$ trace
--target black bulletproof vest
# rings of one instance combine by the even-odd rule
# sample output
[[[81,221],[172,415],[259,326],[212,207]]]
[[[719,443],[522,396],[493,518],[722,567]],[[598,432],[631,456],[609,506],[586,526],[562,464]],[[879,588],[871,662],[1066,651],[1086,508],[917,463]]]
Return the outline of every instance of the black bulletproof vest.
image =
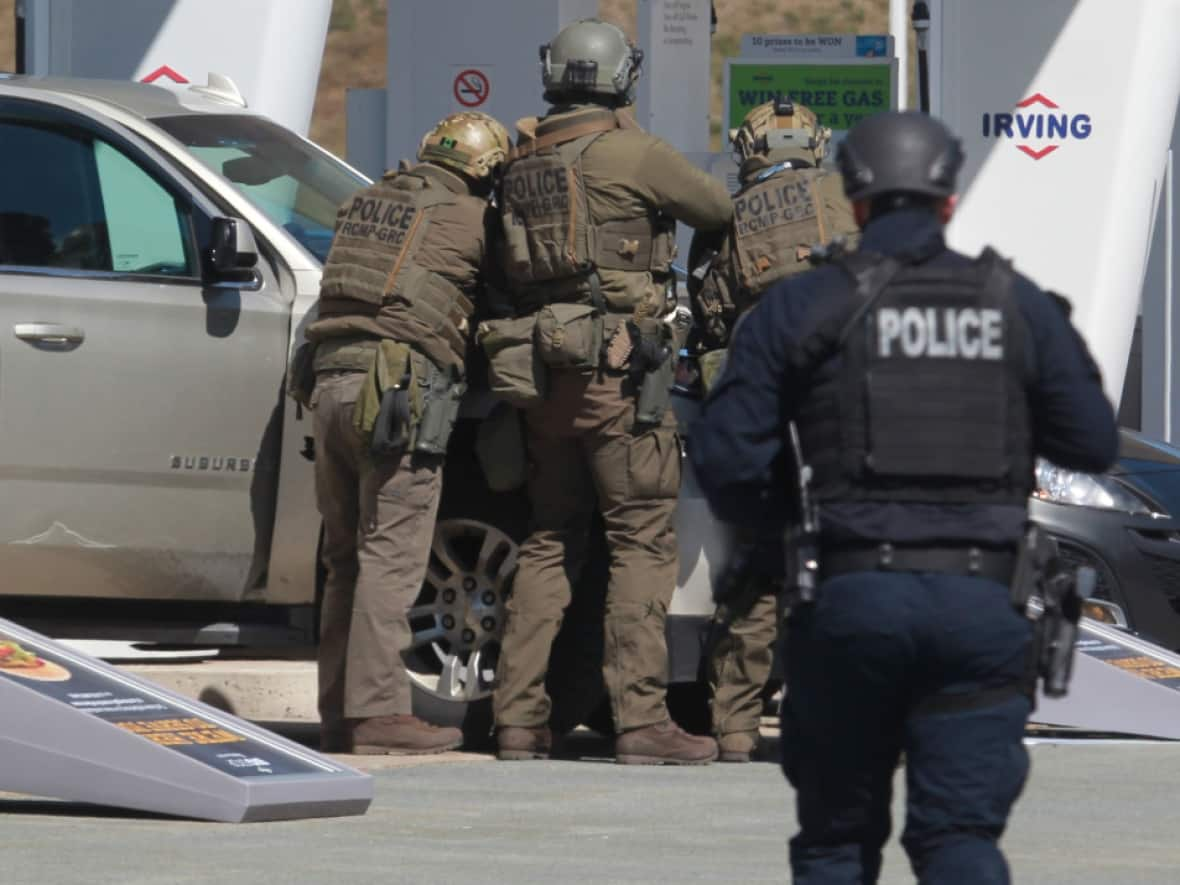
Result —
[[[989,249],[968,269],[955,271],[918,265],[907,266],[863,253],[846,258],[841,264],[857,284],[846,303],[803,349],[814,373],[800,410],[798,424],[803,450],[814,471],[814,494],[817,501],[862,500],[1025,505],[1033,486],[1033,463],[1026,381],[1025,323],[1013,296],[1013,274],[1008,263]]]

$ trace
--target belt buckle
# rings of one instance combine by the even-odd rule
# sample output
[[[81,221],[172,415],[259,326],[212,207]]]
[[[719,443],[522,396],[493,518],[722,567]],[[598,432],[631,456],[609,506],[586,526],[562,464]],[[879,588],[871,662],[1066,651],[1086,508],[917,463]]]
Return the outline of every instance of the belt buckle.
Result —
[[[878,561],[879,567],[883,570],[890,570],[893,564],[894,558],[894,549],[892,544],[886,542],[878,545]]]

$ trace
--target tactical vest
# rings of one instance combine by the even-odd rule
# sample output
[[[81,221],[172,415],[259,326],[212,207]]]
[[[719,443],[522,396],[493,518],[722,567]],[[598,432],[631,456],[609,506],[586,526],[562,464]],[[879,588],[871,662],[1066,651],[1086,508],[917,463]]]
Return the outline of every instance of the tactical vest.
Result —
[[[1025,506],[1033,485],[1033,462],[1028,400],[1025,391],[1027,330],[1013,294],[1013,274],[1009,265],[988,249],[967,271],[955,272],[918,266],[903,266],[871,303],[865,303],[863,281],[875,258],[861,254],[844,260],[843,267],[863,285],[803,348],[805,365],[836,367],[813,386],[801,405],[798,423],[803,450],[813,470],[816,501],[877,500]],[[827,362],[838,351],[841,360]]]
[[[649,271],[662,275],[670,272],[674,243],[674,222],[651,213],[639,217],[598,223],[590,217],[581,159],[588,148],[605,133],[622,127],[618,115],[605,109],[595,109],[539,123],[534,136],[514,149],[501,181],[501,208],[504,225],[507,278],[516,288],[592,276],[596,270]]]
[[[394,172],[354,196],[338,213],[335,236],[324,269],[321,285],[321,316],[356,314],[375,316],[383,309],[405,310],[430,329],[439,330],[454,352],[462,356],[466,349],[461,328],[474,306],[459,287],[444,277],[417,264],[413,258],[428,234],[433,209],[456,202],[456,195],[443,186],[413,172]]]
[[[810,268],[805,260],[813,245],[829,243],[832,233],[825,216],[818,180],[829,174],[812,168],[786,171],[749,184],[735,195],[731,239],[737,284],[747,292],[758,294],[780,279]]]
[[[725,347],[732,338],[731,329],[737,317],[753,306],[763,292],[776,282],[811,269],[809,258],[815,245],[827,245],[838,232],[827,215],[821,183],[828,173],[807,167],[780,171],[762,180],[752,177],[734,197],[734,218],[727,233],[724,251],[704,267],[692,270],[700,286],[689,283],[702,332],[710,347]]]

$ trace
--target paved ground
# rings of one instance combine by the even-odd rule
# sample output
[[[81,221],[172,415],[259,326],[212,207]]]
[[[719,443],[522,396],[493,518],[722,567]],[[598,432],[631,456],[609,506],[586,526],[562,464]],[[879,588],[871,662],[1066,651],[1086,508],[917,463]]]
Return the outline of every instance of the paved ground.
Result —
[[[573,744],[579,760],[508,764],[469,754],[452,754],[432,760],[354,759],[376,776],[376,800],[365,817],[237,826],[180,821],[17,797],[0,797],[0,856],[7,881],[44,884],[150,885],[259,883],[520,883],[785,882],[785,841],[794,825],[789,792],[773,764],[676,769],[616,766],[606,758],[606,745],[589,738]],[[1017,882],[1062,885],[1175,883],[1180,869],[1173,782],[1180,776],[1180,744],[1034,745],[1034,777],[1005,842]],[[883,883],[912,882],[902,853],[891,846]]]

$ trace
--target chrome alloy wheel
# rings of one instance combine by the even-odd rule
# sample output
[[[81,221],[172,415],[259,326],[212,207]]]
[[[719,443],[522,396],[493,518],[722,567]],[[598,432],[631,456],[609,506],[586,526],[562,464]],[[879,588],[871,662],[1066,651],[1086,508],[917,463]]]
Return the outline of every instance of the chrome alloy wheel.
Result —
[[[408,615],[412,638],[406,656],[407,670],[416,686],[439,700],[467,704],[491,695],[505,617],[505,600],[516,565],[518,545],[509,535],[489,523],[467,519],[445,519],[436,523],[427,575],[418,598]]]

